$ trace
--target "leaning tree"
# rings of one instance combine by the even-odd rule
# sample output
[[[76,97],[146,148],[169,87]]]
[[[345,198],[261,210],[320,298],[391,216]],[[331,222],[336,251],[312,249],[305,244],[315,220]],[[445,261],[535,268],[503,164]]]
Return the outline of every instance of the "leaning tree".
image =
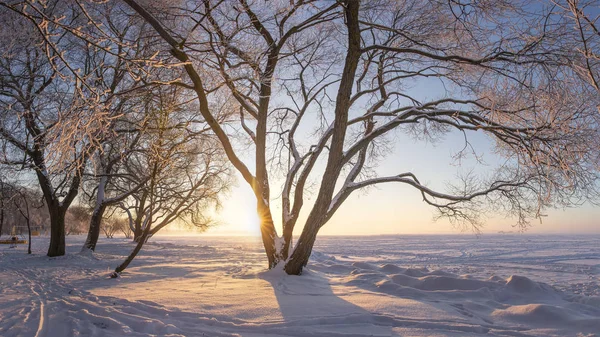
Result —
[[[204,230],[211,224],[211,219],[206,215],[208,208],[219,206],[221,197],[231,184],[230,171],[221,148],[210,131],[203,122],[196,119],[195,105],[176,88],[160,87],[155,90],[147,108],[148,127],[140,142],[146,145],[142,150],[132,153],[125,166],[133,174],[148,177],[146,183],[122,202],[120,207],[127,213],[131,230],[135,233],[137,244],[133,251],[123,263],[116,267],[114,277],[124,270],[137,255],[148,238],[169,225],[175,223]]]

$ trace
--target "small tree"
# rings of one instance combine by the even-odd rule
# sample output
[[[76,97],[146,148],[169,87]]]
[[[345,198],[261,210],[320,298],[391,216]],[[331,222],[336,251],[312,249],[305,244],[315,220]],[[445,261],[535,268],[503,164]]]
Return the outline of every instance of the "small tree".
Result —
[[[127,219],[119,219],[119,223],[118,227],[120,232],[122,232],[126,239],[131,239],[133,238],[133,232],[130,227]]]
[[[24,219],[30,232],[32,225],[40,229],[42,224],[48,222],[49,216],[43,198],[37,190],[33,189],[25,184],[20,180],[22,172],[12,170],[8,167],[2,167],[3,174],[0,178],[0,214],[2,218],[2,222],[5,226],[0,227],[0,236],[3,232],[10,233],[13,226],[22,228]]]
[[[65,218],[65,223],[66,235],[79,235],[85,233],[86,229],[91,217],[91,213],[89,207],[80,205],[74,205],[68,209]]]
[[[31,249],[32,223],[39,214],[38,210],[43,207],[43,204],[38,205],[41,198],[35,192],[35,191],[15,181],[11,182],[7,182],[5,177],[0,178],[0,203],[2,215],[4,218],[4,214],[10,214],[14,221],[13,226],[21,227],[24,220],[28,235],[28,254],[31,254]]]
[[[179,222],[204,230],[210,225],[211,221],[205,214],[207,207],[219,206],[219,196],[226,191],[230,184],[229,172],[220,147],[206,129],[202,127],[204,123],[197,125],[189,120],[188,102],[180,100],[179,90],[172,88],[159,88],[152,106],[148,109],[150,130],[145,135],[148,146],[147,150],[136,154],[129,163],[130,170],[150,169],[148,183],[124,201],[121,207],[128,214],[130,230],[135,233],[141,230],[141,234],[135,237],[137,245],[127,259],[115,269],[114,277],[125,270],[141,249],[148,238],[173,222]],[[133,211],[139,221],[134,223]]]
[[[102,227],[101,225],[102,230],[106,237],[107,238],[113,238],[116,233],[120,231],[123,232],[127,226],[127,221],[126,219],[116,218],[112,218],[110,219],[102,222]]]
[[[28,200],[29,199],[25,191],[21,190],[22,189],[17,189],[13,197],[13,202],[16,207],[21,215],[25,220],[28,232],[28,254],[32,254],[31,247],[31,219],[30,206]]]

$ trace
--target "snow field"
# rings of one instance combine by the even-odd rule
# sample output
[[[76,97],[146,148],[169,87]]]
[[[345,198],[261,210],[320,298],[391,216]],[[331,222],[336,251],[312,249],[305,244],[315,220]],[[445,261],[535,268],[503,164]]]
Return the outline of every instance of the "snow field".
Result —
[[[48,238],[34,238],[34,255],[27,256],[24,245],[16,249],[0,248],[0,336],[350,336],[600,336],[600,236],[485,235],[481,237],[456,235],[452,236],[404,236],[326,237],[319,238],[308,268],[302,276],[288,276],[280,269],[265,271],[265,258],[258,238],[193,236],[183,237],[156,237],[144,247],[140,255],[119,279],[108,279],[108,273],[133,249],[133,244],[124,239],[102,239],[94,256],[78,254],[84,237],[68,237],[68,255],[56,258],[44,257]]]

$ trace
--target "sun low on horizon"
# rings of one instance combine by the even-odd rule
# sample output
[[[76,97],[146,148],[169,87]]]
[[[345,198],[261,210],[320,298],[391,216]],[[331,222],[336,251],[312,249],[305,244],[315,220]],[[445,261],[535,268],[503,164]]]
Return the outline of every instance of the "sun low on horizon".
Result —
[[[411,235],[428,234],[460,234],[471,235],[477,233],[469,228],[459,228],[443,220],[435,220],[433,209],[421,201],[417,193],[398,186],[389,185],[349,199],[332,220],[320,231],[324,235],[366,235],[407,234]],[[600,228],[597,221],[600,217],[600,209],[593,205],[587,204],[576,208],[554,209],[548,210],[543,218],[531,221],[531,226],[523,231],[514,227],[515,219],[494,215],[489,215],[479,233],[488,234],[512,232],[528,234],[583,234],[590,233],[600,234]],[[234,188],[230,194],[224,197],[223,206],[213,215],[218,224],[207,231],[205,235],[227,235],[260,236],[260,223],[253,194],[247,186],[240,185]],[[294,236],[301,235],[303,217],[294,231]],[[281,234],[281,227],[277,212],[274,212],[276,228]],[[272,204],[276,205],[279,200],[275,199]]]
[[[391,183],[379,186],[351,196],[340,208],[329,222],[321,228],[320,233],[326,235],[445,234],[503,233],[507,232],[541,234],[600,233],[600,228],[597,221],[600,217],[600,207],[589,203],[565,208],[550,208],[544,211],[541,217],[531,220],[529,226],[523,230],[515,227],[516,219],[497,214],[492,211],[482,215],[483,225],[477,229],[466,226],[455,226],[445,219],[436,220],[434,208],[424,202],[419,192],[409,187]],[[420,173],[428,184],[444,188],[447,183],[456,179],[456,173],[474,168],[483,173],[502,161],[495,153],[493,145],[488,138],[476,134],[474,147],[481,156],[477,158],[484,163],[480,168],[475,166],[481,163],[466,159],[458,166],[452,155],[464,146],[463,137],[460,133],[451,133],[437,143],[423,145],[408,137],[397,136],[402,145],[396,148],[380,163],[378,170],[383,173],[397,172],[400,168]],[[214,215],[217,225],[207,231],[207,235],[237,235],[260,236],[260,222],[256,212],[256,200],[252,191],[239,174],[235,174],[236,183],[230,193],[223,195],[222,206]],[[274,222],[279,234],[281,234],[281,199],[278,195],[279,191],[272,191],[273,196],[270,205]],[[314,200],[310,199],[305,204],[294,231],[295,236],[300,235],[308,212],[313,206]]]

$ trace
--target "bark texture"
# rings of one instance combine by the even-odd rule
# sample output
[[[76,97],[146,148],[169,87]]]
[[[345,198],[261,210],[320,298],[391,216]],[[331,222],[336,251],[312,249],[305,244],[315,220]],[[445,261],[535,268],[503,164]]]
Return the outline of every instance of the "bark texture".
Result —
[[[49,208],[51,227],[51,235],[50,244],[48,250],[47,256],[52,257],[57,256],[61,256],[65,254],[65,218],[66,208],[56,205]]]
[[[106,206],[102,204],[96,208],[92,214],[90,221],[90,225],[87,238],[83,247],[81,251],[88,249],[94,252],[96,247],[100,234],[102,220],[106,207]]]
[[[348,112],[351,105],[350,99],[354,82],[355,75],[361,53],[360,46],[360,32],[358,20],[359,1],[347,1],[345,13],[348,30],[348,49],[345,61],[344,70],[340,83],[336,100],[334,127],[327,164],[322,180],[315,206],[310,213],[304,228],[296,246],[284,269],[288,274],[299,275],[309,259],[319,229],[325,223],[328,210],[343,163],[343,149],[348,120]]]

